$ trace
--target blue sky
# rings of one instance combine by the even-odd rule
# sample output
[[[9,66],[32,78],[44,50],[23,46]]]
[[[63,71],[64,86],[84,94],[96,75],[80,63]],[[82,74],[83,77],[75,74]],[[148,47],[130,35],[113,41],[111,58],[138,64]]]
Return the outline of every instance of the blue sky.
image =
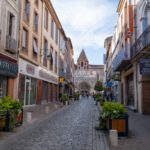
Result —
[[[76,63],[76,61],[82,49],[84,49],[88,58],[90,63],[93,64],[103,64],[103,54],[105,53],[104,44],[104,39],[114,33],[114,28],[116,24],[116,19],[117,15],[116,10],[117,10],[118,0],[51,0],[53,5],[60,20],[67,36],[71,38],[73,44],[74,50],[74,59]]]

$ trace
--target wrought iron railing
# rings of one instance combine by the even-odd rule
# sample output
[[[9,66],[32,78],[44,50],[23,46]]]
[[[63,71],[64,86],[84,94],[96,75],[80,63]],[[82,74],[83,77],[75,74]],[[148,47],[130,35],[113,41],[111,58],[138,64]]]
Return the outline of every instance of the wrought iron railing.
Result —
[[[113,63],[113,70],[116,70],[123,60],[125,60],[129,59],[126,52],[125,53],[124,49],[121,49],[118,53],[114,59],[112,65]]]
[[[11,53],[13,54],[17,53],[17,40],[15,40],[15,39],[8,35],[6,37],[6,48],[5,46],[6,50],[7,50]]]
[[[148,26],[148,27],[141,35],[135,42],[131,48],[131,53],[130,51],[131,58],[135,57],[137,54],[148,46],[150,45],[150,26]]]

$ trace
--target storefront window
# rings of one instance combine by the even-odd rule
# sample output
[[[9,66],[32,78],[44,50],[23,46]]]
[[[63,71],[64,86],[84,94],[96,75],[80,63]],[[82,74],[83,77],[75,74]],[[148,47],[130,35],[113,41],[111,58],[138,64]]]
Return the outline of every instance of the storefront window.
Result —
[[[130,106],[134,106],[134,87],[133,74],[131,74],[131,75],[127,77],[127,97],[128,95],[127,101],[127,105]]]
[[[36,79],[32,78],[31,79],[31,85],[29,86],[31,86],[30,99],[30,105],[36,104],[35,103],[36,97]]]
[[[22,75],[20,74],[19,89],[19,98],[23,105],[32,105],[36,103],[36,79],[32,78],[28,76]]]
[[[25,84],[25,76],[21,74],[20,73],[19,86],[19,99],[22,104],[24,104],[24,98]]]
[[[7,92],[7,78],[5,77],[0,76],[0,98],[4,98],[2,97],[6,96]]]

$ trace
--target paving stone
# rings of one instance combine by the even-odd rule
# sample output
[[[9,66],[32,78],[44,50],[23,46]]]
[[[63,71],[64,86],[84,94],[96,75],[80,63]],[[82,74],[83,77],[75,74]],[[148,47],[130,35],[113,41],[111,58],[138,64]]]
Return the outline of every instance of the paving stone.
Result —
[[[12,136],[0,141],[0,150],[107,150],[108,146],[106,135],[104,133],[98,132],[95,129],[99,115],[99,111],[92,98],[87,99],[83,99],[80,101],[78,101],[69,106],[67,106],[50,115],[45,118],[40,118],[42,119],[38,122],[33,123],[30,127],[23,130],[22,132],[16,133]]]

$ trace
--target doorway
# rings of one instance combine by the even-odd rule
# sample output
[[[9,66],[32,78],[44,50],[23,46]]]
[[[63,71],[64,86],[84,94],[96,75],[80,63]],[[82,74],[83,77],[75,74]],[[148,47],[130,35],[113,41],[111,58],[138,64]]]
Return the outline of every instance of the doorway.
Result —
[[[26,76],[25,81],[24,96],[24,106],[30,105],[34,105],[36,101],[36,79]]]

